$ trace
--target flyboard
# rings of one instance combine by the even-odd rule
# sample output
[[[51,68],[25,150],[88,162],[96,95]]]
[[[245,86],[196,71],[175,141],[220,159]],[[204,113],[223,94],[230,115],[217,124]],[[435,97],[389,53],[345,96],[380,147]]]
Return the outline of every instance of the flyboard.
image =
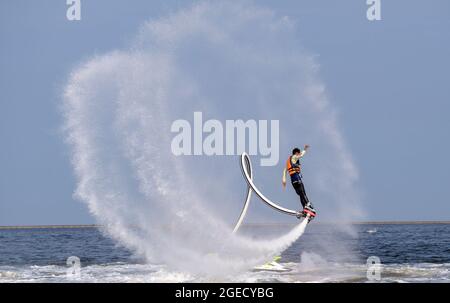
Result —
[[[241,225],[246,215],[251,197],[253,191],[260,199],[260,200],[270,207],[279,212],[299,218],[299,219],[303,217],[309,222],[316,214],[306,211],[297,211],[286,208],[279,205],[279,203],[272,201],[262,194],[262,193],[256,186],[253,181],[252,168],[251,162],[248,154],[244,152],[241,154],[240,161],[241,170],[246,181],[247,185],[247,189],[246,198],[240,215],[237,221],[233,230],[233,233],[236,233]],[[291,269],[287,269],[283,266],[277,262],[282,257],[275,257],[274,260],[263,265],[255,267],[254,270],[258,271],[262,270],[271,271],[288,271]]]

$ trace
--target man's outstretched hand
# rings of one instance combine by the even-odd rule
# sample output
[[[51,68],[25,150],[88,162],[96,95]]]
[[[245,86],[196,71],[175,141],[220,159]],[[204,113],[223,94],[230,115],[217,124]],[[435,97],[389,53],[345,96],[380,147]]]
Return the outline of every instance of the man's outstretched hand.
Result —
[[[286,187],[286,182],[284,181],[282,181],[283,191]]]
[[[311,147],[307,144],[304,146],[304,150],[310,149],[308,148]]]

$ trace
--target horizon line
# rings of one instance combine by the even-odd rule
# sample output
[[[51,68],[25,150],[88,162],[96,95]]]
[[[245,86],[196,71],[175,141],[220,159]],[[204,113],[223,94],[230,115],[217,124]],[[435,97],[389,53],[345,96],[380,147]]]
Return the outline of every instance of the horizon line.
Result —
[[[105,225],[93,224],[63,224],[59,225],[55,224],[51,224],[49,225],[8,225],[0,226],[0,230],[11,229],[67,229],[74,228],[72,229],[81,228],[100,228]],[[318,222],[315,224],[344,224],[361,225],[370,224],[377,225],[400,224],[450,224],[450,221],[440,220],[432,221],[406,220],[404,221],[358,221],[342,223],[338,222]],[[291,223],[275,222],[269,223],[250,222],[242,225],[244,226],[272,226],[295,225],[295,223]]]

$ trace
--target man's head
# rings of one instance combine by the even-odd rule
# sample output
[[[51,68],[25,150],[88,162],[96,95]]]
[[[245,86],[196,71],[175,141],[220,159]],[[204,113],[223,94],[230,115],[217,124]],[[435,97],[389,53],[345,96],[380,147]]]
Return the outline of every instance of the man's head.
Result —
[[[301,153],[300,149],[296,147],[296,148],[293,149],[292,154],[292,159],[295,163],[300,157]]]

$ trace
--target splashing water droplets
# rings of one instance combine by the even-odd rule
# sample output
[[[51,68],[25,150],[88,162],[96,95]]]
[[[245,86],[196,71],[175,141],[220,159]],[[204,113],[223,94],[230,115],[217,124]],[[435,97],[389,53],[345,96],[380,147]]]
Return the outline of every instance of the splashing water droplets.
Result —
[[[87,204],[90,210],[111,236],[123,245],[143,256],[150,262],[162,262],[174,269],[203,274],[232,273],[260,264],[289,246],[303,233],[305,227],[300,224],[286,235],[276,240],[254,240],[231,234],[231,227],[244,199],[241,188],[236,189],[236,184],[244,186],[244,180],[235,181],[240,169],[235,158],[221,157],[202,159],[191,157],[175,157],[171,152],[170,124],[176,119],[190,117],[197,110],[218,119],[280,119],[281,149],[288,150],[290,136],[300,132],[318,148],[331,164],[312,173],[311,180],[320,180],[344,167],[347,180],[343,182],[336,181],[320,198],[330,202],[334,190],[346,194],[347,206],[356,200],[350,186],[356,177],[351,159],[346,151],[325,97],[321,83],[315,79],[317,67],[312,59],[300,47],[294,32],[294,23],[284,17],[278,18],[272,11],[247,4],[220,2],[212,4],[203,2],[162,19],[146,23],[141,29],[133,46],[129,49],[94,57],[74,70],[65,89],[64,100],[65,127],[72,150],[72,160],[78,181],[76,195]],[[320,181],[311,183],[311,191],[318,192]],[[311,160],[320,166],[321,159]]]

